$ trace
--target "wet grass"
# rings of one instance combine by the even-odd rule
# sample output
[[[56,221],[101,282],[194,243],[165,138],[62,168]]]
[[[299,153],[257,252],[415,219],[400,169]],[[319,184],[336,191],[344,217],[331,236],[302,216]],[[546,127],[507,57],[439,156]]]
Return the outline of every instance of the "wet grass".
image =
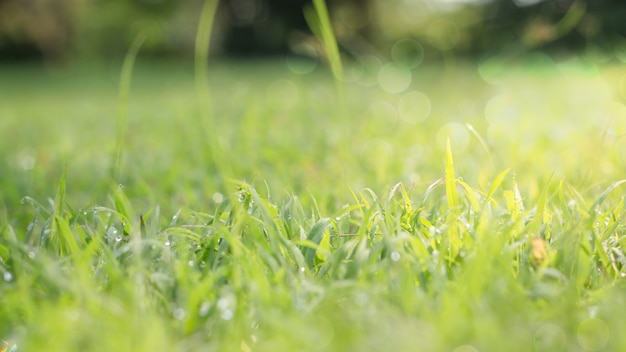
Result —
[[[331,74],[320,68],[303,76],[286,69],[282,62],[215,64],[209,68],[210,124],[202,123],[207,113],[199,107],[192,64],[155,64],[139,59],[132,75],[123,140],[119,141],[118,96],[121,61],[108,66],[56,69],[0,67],[0,240],[0,337],[24,351],[178,350],[182,351],[409,350],[442,351],[612,351],[624,349],[624,237],[624,134],[626,130],[624,79],[618,68],[604,69],[569,63],[501,70],[493,62],[478,64],[458,62],[455,68],[424,65],[412,70],[412,85],[401,93],[390,94],[376,84],[378,71],[345,66],[345,102],[339,101]]]

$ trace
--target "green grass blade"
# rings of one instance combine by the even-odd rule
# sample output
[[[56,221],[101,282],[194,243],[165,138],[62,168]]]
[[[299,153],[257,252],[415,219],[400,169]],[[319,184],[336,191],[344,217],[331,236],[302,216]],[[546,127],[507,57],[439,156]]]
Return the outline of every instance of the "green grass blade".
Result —
[[[64,211],[64,207],[66,192],[66,168],[64,168],[62,174],[61,178],[58,185],[54,203],[54,209],[52,214],[52,218],[51,229],[48,239],[49,243],[58,251],[61,249],[63,240],[61,235],[66,235],[66,233],[61,234],[59,228],[59,223],[56,219],[62,219]]]
[[[527,227],[528,230],[531,236],[540,236],[539,232],[542,226],[546,222],[547,202],[549,185],[553,176],[551,175],[540,194],[535,210],[534,218]]]
[[[304,7],[304,15],[308,25],[316,36],[322,43],[334,77],[338,96],[343,109],[345,110],[345,93],[343,85],[344,77],[344,72],[338,45],[333,29],[330,17],[325,0],[313,0],[313,8],[309,7]]]
[[[498,188],[499,188],[507,174],[510,172],[510,168],[507,168],[499,174],[496,177],[492,183],[492,184],[487,194],[486,199],[488,203],[490,201],[495,202],[492,197]]]
[[[316,245],[319,246],[324,238],[324,234],[330,225],[330,219],[326,218],[322,218],[315,223],[307,235],[307,239]],[[317,254],[318,249],[309,248],[305,248],[303,251],[306,263],[309,267],[313,267],[314,262]]]
[[[123,154],[127,130],[128,110],[128,105],[133,68],[138,53],[147,36],[143,33],[138,35],[132,43],[126,55],[122,66],[122,70],[120,75],[119,92],[118,104],[116,122],[116,140],[115,151],[111,173],[111,177],[115,180],[119,178],[122,170],[122,166]]]
[[[196,93],[202,117],[202,126],[204,129],[206,137],[205,139],[210,157],[216,168],[220,178],[224,187],[232,174],[227,156],[226,150],[220,146],[215,123],[212,116],[211,95],[209,84],[208,62],[210,43],[219,0],[206,0],[200,15],[200,19],[196,34],[195,47],[195,71],[194,76],[196,88]]]
[[[465,191],[465,195],[468,200],[474,211],[479,211],[480,209],[480,205],[478,199],[474,190],[465,182],[461,180],[457,180],[457,183],[461,186],[462,186]]]
[[[455,175],[453,158],[449,139],[446,146],[445,169],[445,181],[447,201],[448,207],[451,209],[455,209],[459,206],[459,201],[457,192],[456,187],[456,180]]]
[[[336,80],[341,81],[344,79],[343,67],[336,38],[334,34],[330,17],[325,0],[313,0],[313,4],[315,12],[315,18],[313,18],[313,13],[305,10],[305,15],[310,25],[315,24],[311,26],[314,33],[319,36],[324,46],[334,76]]]
[[[614,190],[624,183],[626,183],[626,179],[615,182],[608,187],[598,198],[589,208],[588,212],[591,214],[595,214],[596,208],[600,206],[611,193]]]
[[[215,0],[206,0],[203,7],[200,17],[200,21],[197,29],[195,45],[195,81],[199,104],[204,114],[210,114],[210,94],[208,76],[208,70],[207,66],[210,42],[216,12],[219,1]]]
[[[446,145],[445,168],[445,181],[447,202],[448,208],[447,225],[449,226],[448,231],[448,262],[451,263],[455,260],[463,244],[459,236],[458,224],[459,206],[459,202],[457,190],[457,182],[454,170],[454,163],[449,138]]]
[[[489,157],[490,163],[492,166],[496,166],[494,164],[493,156],[489,147],[485,140],[482,137],[478,132],[471,124],[467,123],[465,125],[467,129],[471,132],[472,135],[474,135],[481,145],[486,152]]]
[[[133,213],[130,201],[123,191],[120,187],[116,187],[114,193],[114,203],[116,212],[121,215],[121,219],[125,234],[131,233],[131,223],[133,220]]]

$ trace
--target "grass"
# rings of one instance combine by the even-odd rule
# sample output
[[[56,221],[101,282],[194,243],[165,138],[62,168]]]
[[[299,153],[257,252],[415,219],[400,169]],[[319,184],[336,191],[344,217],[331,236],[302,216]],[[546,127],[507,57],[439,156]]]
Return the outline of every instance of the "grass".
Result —
[[[192,64],[145,62],[139,55],[129,88],[123,141],[116,123],[120,62],[109,65],[55,69],[0,67],[0,131],[0,275],[0,338],[24,351],[108,351],[112,350],[243,351],[388,351],[614,351],[626,348],[625,327],[624,180],[623,135],[626,131],[620,70],[567,63],[532,66],[517,65],[504,72],[494,65],[457,62],[454,69],[425,64],[414,70],[411,88],[423,95],[391,94],[369,84],[372,72],[355,75],[356,66],[345,66],[345,101],[338,100],[331,73],[319,68],[310,75],[295,75],[278,62],[215,64],[210,67],[211,129],[205,124],[207,109],[198,105]],[[217,172],[220,163],[228,163],[229,179]],[[111,178],[113,163],[120,174]],[[217,144],[224,155],[213,155]],[[350,119],[336,112],[346,109]]]

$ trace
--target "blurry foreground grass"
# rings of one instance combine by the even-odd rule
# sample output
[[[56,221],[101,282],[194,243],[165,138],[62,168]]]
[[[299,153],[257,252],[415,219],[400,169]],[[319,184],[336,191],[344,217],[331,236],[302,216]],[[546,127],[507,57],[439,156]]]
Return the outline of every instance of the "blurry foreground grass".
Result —
[[[626,109],[626,81],[619,68],[600,70],[572,63],[538,67],[459,64],[454,68],[422,67],[413,70],[411,87],[402,91],[406,77],[347,69],[347,107],[339,107],[329,75],[319,71],[302,76],[273,63],[211,66],[213,130],[208,130],[198,110],[191,67],[138,62],[133,78],[121,177],[110,179],[115,142],[119,66],[55,70],[0,68],[0,275],[0,337],[26,351],[143,351],[166,350],[195,351],[399,350],[410,351],[613,351],[626,349],[624,306],[626,270],[624,208]],[[228,175],[217,175],[215,157],[228,165]],[[216,139],[221,155],[211,155],[208,139]]]

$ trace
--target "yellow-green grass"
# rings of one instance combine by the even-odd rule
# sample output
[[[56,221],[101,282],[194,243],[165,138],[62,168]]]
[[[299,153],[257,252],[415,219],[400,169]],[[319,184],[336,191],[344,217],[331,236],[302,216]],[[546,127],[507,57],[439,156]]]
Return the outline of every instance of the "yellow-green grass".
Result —
[[[199,105],[192,63],[152,63],[138,58],[132,75],[122,143],[118,123],[120,62],[104,66],[48,69],[0,67],[0,275],[0,338],[21,350],[78,351],[228,351],[391,350],[456,351],[616,351],[626,348],[624,316],[624,201],[626,112],[623,71],[574,63],[498,66],[492,61],[479,64],[459,61],[455,66],[424,65],[412,70],[412,85],[403,92],[392,94],[371,83],[377,72],[361,72],[358,65],[345,65],[345,101],[339,98],[330,73],[320,68],[305,76],[289,71],[282,62],[213,63],[208,70],[210,107]]]

